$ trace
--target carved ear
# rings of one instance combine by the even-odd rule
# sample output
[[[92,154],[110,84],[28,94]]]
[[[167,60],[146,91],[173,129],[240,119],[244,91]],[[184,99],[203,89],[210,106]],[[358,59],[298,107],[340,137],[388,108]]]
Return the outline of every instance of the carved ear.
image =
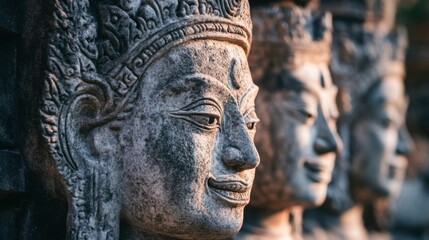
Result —
[[[93,95],[83,93],[75,98],[67,108],[65,115],[61,122],[63,126],[62,136],[60,136],[61,145],[64,145],[64,151],[68,153],[70,157],[68,161],[72,167],[81,171],[86,171],[90,169],[98,168],[98,165],[102,158],[105,158],[107,153],[103,144],[111,145],[110,142],[115,140],[106,134],[107,125],[96,127],[92,126],[93,119],[97,119],[101,108],[99,100]],[[104,161],[109,161],[105,159]]]
[[[88,235],[90,239],[106,239],[100,236],[105,235],[107,230],[114,240],[118,234],[119,220],[118,179],[118,169],[116,163],[116,159],[111,157],[115,148],[109,149],[109,146],[115,146],[115,139],[107,124],[101,124],[109,121],[104,112],[106,103],[101,90],[95,92],[96,85],[88,85],[79,88],[64,101],[56,116],[58,129],[56,142],[51,142],[51,154],[56,162],[59,172],[63,177],[69,193],[69,206],[68,239],[81,239]]]

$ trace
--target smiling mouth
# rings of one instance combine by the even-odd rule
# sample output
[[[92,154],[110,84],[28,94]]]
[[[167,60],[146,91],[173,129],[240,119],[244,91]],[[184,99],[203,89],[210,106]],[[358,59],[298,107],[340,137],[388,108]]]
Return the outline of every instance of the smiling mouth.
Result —
[[[307,177],[312,181],[316,183],[326,183],[326,184],[330,182],[332,178],[332,172],[330,167],[323,165],[315,163],[309,162],[305,162],[303,167],[307,170],[306,173]]]
[[[248,204],[250,200],[251,184],[240,181],[229,180],[221,181],[216,180],[212,178],[209,178],[208,183],[209,188],[219,197],[226,202],[235,206],[244,206]]]

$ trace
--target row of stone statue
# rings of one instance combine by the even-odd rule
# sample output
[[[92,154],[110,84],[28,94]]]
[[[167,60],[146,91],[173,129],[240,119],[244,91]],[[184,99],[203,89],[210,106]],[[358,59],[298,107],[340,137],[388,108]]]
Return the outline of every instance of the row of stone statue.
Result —
[[[54,239],[66,235],[68,239],[92,239],[96,240],[131,239],[299,239],[304,236],[309,239],[366,239],[362,218],[362,205],[388,200],[398,193],[407,164],[405,157],[410,150],[410,142],[404,121],[407,104],[403,86],[406,40],[404,31],[393,26],[397,0],[287,0],[267,1],[223,0],[57,0],[42,6],[43,17],[25,25],[28,34],[39,37],[40,52],[28,53],[29,63],[23,70],[26,87],[28,128],[25,154],[32,177],[34,203],[29,207],[26,223],[33,227],[26,230],[27,239]],[[324,204],[322,208],[305,212],[302,219],[302,209]],[[49,208],[55,209],[54,217],[48,217]]]

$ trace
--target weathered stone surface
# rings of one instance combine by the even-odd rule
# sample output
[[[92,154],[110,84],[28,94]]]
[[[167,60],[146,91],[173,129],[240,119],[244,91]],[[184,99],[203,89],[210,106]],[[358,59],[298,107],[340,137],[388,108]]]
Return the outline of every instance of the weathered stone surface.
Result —
[[[249,201],[254,172],[260,160],[253,142],[257,119],[253,104],[258,90],[252,81],[247,61],[251,35],[248,1],[233,0],[163,1],[75,1],[61,0],[45,5],[52,17],[46,20],[48,28],[40,34],[48,41],[39,45],[41,59],[47,62],[35,77],[26,79],[33,88],[25,87],[26,91],[36,95],[41,101],[36,114],[30,102],[28,113],[31,119],[26,154],[31,170],[51,196],[68,201],[67,239],[203,239],[221,239],[235,234],[241,227],[244,207]],[[35,199],[44,195],[35,193]],[[24,71],[29,74],[31,65]],[[31,234],[38,235],[35,229]]]
[[[328,67],[332,29],[330,15],[313,10],[313,6],[306,8],[306,1],[279,1],[274,3],[261,1],[252,8],[252,18],[254,25],[254,41],[249,60],[253,77],[260,90],[256,103],[256,111],[261,120],[255,139],[255,142],[261,157],[261,165],[258,167],[249,206],[245,210],[245,219],[243,227],[236,237],[238,239],[282,239],[299,238],[300,226],[293,225],[294,220],[300,218],[300,212],[292,214],[293,208],[315,206],[322,204],[326,196],[327,187],[330,182],[336,154],[341,144],[336,131],[335,122],[337,111],[335,100],[336,88],[332,82]]]

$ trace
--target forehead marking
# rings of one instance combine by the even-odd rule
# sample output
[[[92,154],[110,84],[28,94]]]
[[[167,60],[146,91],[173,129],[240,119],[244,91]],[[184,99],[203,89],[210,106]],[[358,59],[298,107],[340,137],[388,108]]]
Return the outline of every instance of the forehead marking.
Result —
[[[238,64],[236,59],[233,59],[231,62],[229,72],[229,80],[228,78],[229,87],[234,90],[240,89],[241,86],[239,82],[238,82],[240,78],[239,79],[239,74],[241,69],[237,67],[237,63]]]

